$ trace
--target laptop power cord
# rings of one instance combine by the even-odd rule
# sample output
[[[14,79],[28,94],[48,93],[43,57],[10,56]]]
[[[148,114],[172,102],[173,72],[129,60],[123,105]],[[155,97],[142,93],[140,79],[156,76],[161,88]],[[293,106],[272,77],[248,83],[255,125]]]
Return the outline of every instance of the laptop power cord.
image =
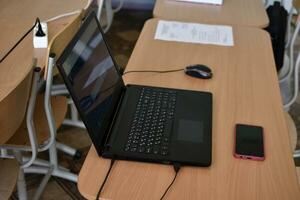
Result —
[[[182,166],[178,163],[174,163],[173,166],[175,173],[175,175],[172,181],[169,185],[160,199],[160,200],[164,200],[163,199],[175,181],[179,171],[181,167]],[[98,192],[95,200],[98,200],[103,189],[108,178],[112,168],[115,161],[114,159],[111,159],[110,165],[104,180]]]
[[[172,181],[167,188],[164,193],[161,197],[160,200],[163,200],[165,196],[168,192],[171,187],[175,181],[179,171],[181,169],[181,165],[178,163],[174,163],[173,165],[175,173],[175,175]]]
[[[101,193],[108,178],[111,170],[115,161],[116,160],[112,159],[111,160],[110,164],[109,169],[101,186],[97,194],[96,199],[97,200],[99,199]]]

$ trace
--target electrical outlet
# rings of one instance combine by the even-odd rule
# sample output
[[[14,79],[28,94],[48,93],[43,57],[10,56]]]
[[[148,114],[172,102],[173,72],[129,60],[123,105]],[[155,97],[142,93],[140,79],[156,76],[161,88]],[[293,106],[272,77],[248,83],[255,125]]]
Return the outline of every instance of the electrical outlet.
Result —
[[[35,27],[33,31],[33,44],[34,48],[47,48],[48,46],[48,32],[47,23],[42,23],[44,22],[40,23],[43,31],[45,34],[45,36],[36,36],[36,34],[38,30],[38,23]]]

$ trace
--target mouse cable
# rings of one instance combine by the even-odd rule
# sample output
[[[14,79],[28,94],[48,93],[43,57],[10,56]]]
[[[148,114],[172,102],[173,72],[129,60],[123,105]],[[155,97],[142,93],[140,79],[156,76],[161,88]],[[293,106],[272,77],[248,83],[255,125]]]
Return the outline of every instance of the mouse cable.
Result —
[[[164,200],[163,199],[171,187],[175,181],[179,171],[181,167],[182,166],[178,163],[174,163],[173,168],[174,166],[175,176],[174,176],[172,181],[167,188],[164,193],[161,197],[160,200]]]
[[[124,75],[130,73],[166,73],[175,72],[182,71],[185,69],[183,68],[179,69],[169,70],[163,71],[147,70],[141,70],[140,71],[138,70],[126,71],[122,74]]]
[[[96,199],[97,200],[99,199],[101,192],[104,187],[105,184],[107,180],[111,170],[115,161],[114,159],[111,159],[110,166],[109,165],[109,170],[108,170],[104,180],[97,194]]]
[[[77,10],[61,14],[56,16],[43,21],[44,22],[48,23],[49,22],[54,21],[58,19],[70,16],[81,13],[83,9],[85,12],[88,8],[89,9],[90,6],[93,0],[88,0],[87,3],[84,8]]]
[[[36,18],[36,20],[33,26],[22,36],[10,50],[1,58],[0,63],[15,49],[28,34],[34,29],[37,24],[39,25],[38,28],[40,29],[41,27],[39,18]]]

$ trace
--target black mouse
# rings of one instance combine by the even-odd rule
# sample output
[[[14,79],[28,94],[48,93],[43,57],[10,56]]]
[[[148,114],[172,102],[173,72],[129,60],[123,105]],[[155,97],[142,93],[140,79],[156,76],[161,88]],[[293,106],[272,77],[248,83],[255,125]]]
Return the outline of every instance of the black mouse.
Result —
[[[208,79],[212,78],[213,74],[210,68],[204,65],[200,64],[195,64],[197,65],[191,65],[186,67],[185,70],[184,70],[187,75],[198,78],[204,79]]]

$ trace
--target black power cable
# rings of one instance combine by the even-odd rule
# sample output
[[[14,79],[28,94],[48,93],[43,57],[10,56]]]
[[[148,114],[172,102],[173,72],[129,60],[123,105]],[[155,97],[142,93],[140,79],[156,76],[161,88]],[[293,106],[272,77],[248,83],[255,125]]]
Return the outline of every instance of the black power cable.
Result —
[[[179,171],[181,167],[182,166],[178,163],[176,163],[172,166],[174,167],[175,175],[172,181],[167,188],[164,193],[161,197],[160,200],[164,200],[163,199],[171,187],[175,181]]]
[[[115,161],[114,159],[111,159],[110,166],[105,178],[97,194],[96,199],[97,200],[99,199],[101,193],[108,178],[111,170]]]
[[[42,29],[39,18],[36,18],[35,24],[23,35],[11,49],[1,58],[0,63],[16,48],[21,42],[34,28],[38,23],[38,27],[37,36],[45,36],[45,34]]]
[[[167,73],[174,72],[183,71],[184,69],[183,67],[182,69],[178,69],[170,70],[162,71],[148,70],[143,70],[139,71],[139,70],[126,71],[122,74],[124,75],[130,73],[135,73],[139,72],[146,73]]]
[[[160,200],[164,200],[163,199],[175,181],[179,171],[181,167],[182,166],[178,163],[176,163],[172,166],[174,167],[175,175],[172,181],[169,185],[160,199]],[[112,159],[111,160],[110,164],[109,169],[106,174],[105,178],[98,192],[95,200],[98,200],[103,189],[108,178],[112,168],[115,161],[116,160]]]

